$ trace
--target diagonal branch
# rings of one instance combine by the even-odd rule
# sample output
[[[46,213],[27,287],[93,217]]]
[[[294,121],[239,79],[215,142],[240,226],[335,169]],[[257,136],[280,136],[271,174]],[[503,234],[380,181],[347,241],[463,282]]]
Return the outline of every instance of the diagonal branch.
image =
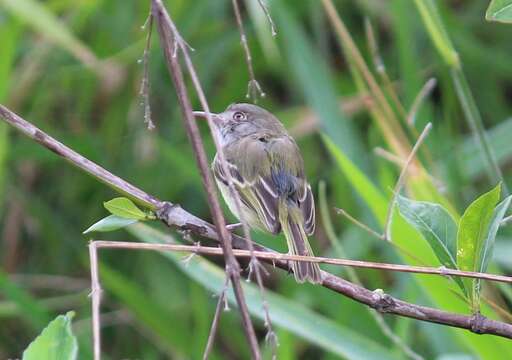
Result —
[[[252,358],[257,360],[261,359],[258,343],[254,329],[245,300],[240,282],[240,266],[233,254],[231,236],[226,227],[226,223],[219,202],[215,185],[213,181],[201,136],[193,114],[193,110],[188,95],[183,75],[176,52],[173,52],[173,46],[183,47],[181,39],[165,8],[160,0],[152,0],[151,12],[156,22],[168,69],[175,86],[187,133],[193,149],[207,195],[208,202],[217,231],[220,236],[220,243],[224,253],[226,272],[231,281],[240,312],[245,333],[250,346]]]
[[[148,194],[90,161],[43,132],[0,104],[0,116],[10,125],[79,168],[128,197],[152,210],[160,208],[159,219],[170,227],[186,230],[197,235],[214,240],[219,241],[219,235],[211,224],[189,213],[178,205],[162,201]],[[322,286],[382,312],[464,329],[480,334],[490,334],[512,339],[512,325],[502,322],[485,318],[452,313],[424,306],[409,303],[380,292],[375,292],[345,280],[326,271],[322,271],[323,282]],[[248,246],[245,239],[239,236],[232,235],[232,243],[235,248],[247,250]],[[274,260],[269,262],[286,271],[290,271],[287,261]],[[253,244],[256,251],[271,252],[271,250],[257,244]]]

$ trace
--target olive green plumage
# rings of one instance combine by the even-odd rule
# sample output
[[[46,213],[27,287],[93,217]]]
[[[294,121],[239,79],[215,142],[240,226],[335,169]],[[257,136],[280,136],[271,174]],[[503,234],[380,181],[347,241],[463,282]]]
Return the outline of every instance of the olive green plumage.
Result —
[[[284,127],[274,115],[262,108],[252,104],[233,104],[223,112],[213,117],[232,178],[241,200],[241,214],[239,214],[227,185],[227,179],[217,155],[214,160],[212,166],[217,183],[231,211],[240,219],[244,219],[251,227],[276,234],[283,231],[287,240],[289,252],[296,255],[314,256],[307,237],[315,231],[315,212],[314,201],[311,189],[304,176],[303,160],[298,147],[292,137],[288,135]],[[295,277],[298,282],[309,281],[313,283],[321,283],[321,277],[319,264],[293,261],[292,266]]]

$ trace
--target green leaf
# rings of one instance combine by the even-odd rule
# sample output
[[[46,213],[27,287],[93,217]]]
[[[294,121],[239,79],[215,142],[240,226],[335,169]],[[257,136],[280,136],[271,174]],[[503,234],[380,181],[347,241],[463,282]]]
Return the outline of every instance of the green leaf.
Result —
[[[114,215],[116,215],[122,218],[139,220],[143,220],[147,218],[147,215],[133,203],[130,199],[123,197],[118,197],[104,203],[104,207],[110,212]]]
[[[399,211],[406,221],[418,230],[428,242],[442,265],[451,268],[456,269],[456,245],[457,225],[447,210],[440,205],[435,203],[412,200],[398,194],[397,201]]]
[[[447,210],[440,205],[431,202],[415,201],[399,195],[397,198],[397,202],[400,213],[408,223],[421,233],[424,238],[429,244],[441,264],[448,268],[457,269],[457,225]],[[463,292],[467,294],[463,283],[460,278],[455,277],[454,279]]]
[[[395,359],[394,354],[370,337],[365,336],[326,317],[314,312],[297,302],[268,290],[265,295],[273,324],[288,330],[307,341],[342,357],[356,360],[377,359]],[[181,255],[169,252],[162,253],[162,255],[169,259],[187,275],[207,289],[217,293],[224,287],[225,275],[223,270],[201,257],[195,256],[185,264],[181,259]],[[141,223],[129,229],[132,234],[142,241],[150,243],[176,243],[173,238]],[[259,290],[255,285],[243,282],[242,286],[250,313],[263,320],[264,316],[261,298]],[[232,303],[236,303],[233,294],[230,290],[227,299]]]
[[[486,20],[507,23],[512,23],[512,0],[492,0],[489,5],[486,12],[485,16]]]
[[[493,256],[494,245],[497,233],[501,223],[510,205],[512,199],[512,195],[510,195],[501,202],[494,210],[492,219],[489,228],[480,256],[479,264],[480,264],[478,271],[483,272],[487,271],[488,265]]]
[[[492,237],[491,224],[493,223],[495,208],[499,200],[501,189],[501,184],[498,184],[494,189],[482,195],[469,205],[460,220],[457,238],[457,264],[461,270],[470,271],[480,271],[483,260],[483,254],[487,252],[488,246],[486,245],[491,239],[494,243],[495,231]],[[463,281],[468,292],[473,311],[477,311],[479,307],[479,282],[475,279],[468,279],[466,277]]]
[[[22,359],[25,360],[72,360],[77,358],[78,348],[77,341],[71,330],[71,320],[74,316],[74,312],[69,312],[65,315],[60,315],[52,321],[49,324],[42,332],[29,346],[24,352]]]
[[[110,215],[95,223],[82,233],[85,234],[92,232],[107,232],[117,230],[124,227],[128,226],[137,222],[138,220],[134,219],[130,219],[114,215]]]

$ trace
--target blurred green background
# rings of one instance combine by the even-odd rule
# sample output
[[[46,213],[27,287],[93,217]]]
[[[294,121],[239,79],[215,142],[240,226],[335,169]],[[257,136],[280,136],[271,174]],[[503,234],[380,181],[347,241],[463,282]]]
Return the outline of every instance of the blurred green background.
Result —
[[[434,127],[406,184],[409,197],[444,203],[456,217],[478,195],[497,183],[490,173],[471,134],[454,84],[455,70],[465,74],[490,140],[509,186],[512,127],[512,26],[485,22],[486,1],[437,1],[440,20],[462,62],[462,71],[453,69],[433,43],[415,2],[408,0],[339,0],[334,3],[397,118],[400,132],[382,131],[394,121],[373,103],[360,72],[343,52],[320,1],[267,0],[279,35],[272,38],[267,20],[255,0],[245,0],[243,13],[257,78],[267,96],[258,103],[276,114],[297,139],[305,160],[307,174],[317,198],[318,230],[312,242],[316,255],[354,258],[361,260],[440,266],[423,239],[400,219],[394,222],[393,239],[397,247],[372,237],[330,210],[339,206],[380,232],[386,207],[400,167],[374,154],[377,146],[401,156],[429,120]],[[211,218],[155,31],[150,57],[150,102],[156,130],[147,131],[139,92],[143,68],[140,64],[147,34],[141,29],[149,10],[149,1],[99,0],[0,0],[0,102],[93,161],[157,197],[170,200],[207,221]],[[52,153],[0,123],[0,359],[16,358],[52,317],[74,309],[77,314],[73,325],[80,342],[80,359],[91,359],[88,242],[92,237],[81,235],[84,229],[108,214],[101,204],[118,194],[67,164]],[[196,257],[187,265],[176,255],[102,249],[100,277],[104,289],[102,331],[106,359],[181,359],[202,357],[223,273]],[[296,284],[290,276],[270,269],[267,284],[272,319],[279,339],[278,359],[408,359],[404,343],[426,359],[497,359],[512,353],[512,344],[503,339],[386,315],[386,325],[403,345],[391,341],[366,307],[323,288]],[[248,75],[230,0],[168,0],[166,5],[186,41],[196,50],[191,54],[212,109],[219,112],[233,102],[246,101]],[[407,301],[468,314],[468,310],[450,279],[357,269],[360,280],[369,290],[378,288]],[[236,308],[223,313],[212,359],[247,359],[249,355]],[[510,322],[511,287],[487,286],[484,294],[495,306],[484,306],[484,315]],[[161,235],[143,225],[124,231],[94,235],[94,239],[134,241],[162,241]],[[500,232],[491,273],[512,272],[512,244],[506,229]],[[405,125],[404,118],[424,83],[433,76],[439,84],[419,109],[415,130]],[[266,345],[258,293],[247,283],[250,305],[266,359],[272,350]],[[377,73],[364,21],[370,20],[387,75]],[[284,239],[254,233],[255,240],[284,252]],[[205,124],[200,125],[210,157],[215,151]],[[156,224],[147,224],[181,241],[183,236]],[[325,201],[319,202],[319,182],[325,182]],[[344,268],[323,267],[339,275],[350,276]],[[328,210],[320,216],[319,205]],[[352,164],[362,172],[358,178]]]

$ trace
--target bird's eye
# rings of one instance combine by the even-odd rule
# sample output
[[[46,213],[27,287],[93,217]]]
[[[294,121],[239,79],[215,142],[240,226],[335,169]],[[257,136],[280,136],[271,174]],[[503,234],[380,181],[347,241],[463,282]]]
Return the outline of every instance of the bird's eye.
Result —
[[[233,119],[237,121],[242,121],[246,119],[246,114],[242,112],[235,112],[233,115]]]

